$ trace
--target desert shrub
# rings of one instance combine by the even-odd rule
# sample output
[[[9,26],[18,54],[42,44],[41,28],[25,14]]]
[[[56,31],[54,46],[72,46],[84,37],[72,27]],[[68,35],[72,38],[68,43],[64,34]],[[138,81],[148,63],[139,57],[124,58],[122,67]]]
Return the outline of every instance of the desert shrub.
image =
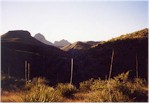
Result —
[[[51,87],[44,85],[40,85],[33,87],[31,90],[26,92],[23,97],[23,101],[26,102],[54,102],[59,101],[59,97],[57,95],[55,90]]]
[[[45,78],[39,77],[34,78],[32,79],[32,83],[38,85],[44,85],[48,83],[48,82]]]
[[[95,80],[94,79],[92,86],[91,84],[90,88],[92,91],[103,90],[107,88],[107,81],[99,79]]]
[[[138,89],[145,88],[147,85],[148,87],[146,80],[145,80],[141,78],[134,78],[134,83],[133,81],[134,85],[134,88],[140,90]]]
[[[91,84],[87,85],[90,86],[91,93],[88,98],[88,101],[99,102],[110,102],[108,101],[117,102],[125,102],[129,101],[136,102],[141,102],[148,101],[148,89],[146,81],[140,78],[136,78],[133,80],[129,80],[128,75],[129,77],[129,70],[128,72],[119,74],[119,75],[115,77],[110,79],[111,80],[100,80],[102,79],[94,80]],[[111,96],[111,100],[110,98]]]
[[[29,87],[29,91],[26,91],[23,96],[22,98],[24,102],[55,102],[60,100],[58,94],[57,94],[55,89],[54,88],[47,85],[46,84],[47,81],[43,78],[34,78],[32,82],[26,85]]]
[[[94,79],[92,78],[86,81],[80,82],[79,86],[80,84],[80,91],[86,92],[91,90],[91,88],[90,88],[93,83]]]
[[[123,95],[128,96],[128,98],[131,100],[129,101],[140,102],[147,101],[148,99],[148,90],[146,89],[147,87],[146,81],[140,78],[136,78],[132,80],[129,80],[128,75],[129,77],[129,70],[128,72],[120,74],[113,79],[115,83],[112,84],[111,82],[112,86],[113,84],[113,90],[119,90],[117,91],[122,92]]]
[[[73,94],[77,92],[77,88],[75,86],[68,83],[65,84],[59,83],[56,88],[58,94],[64,97],[65,97],[69,98],[75,96]]]
[[[1,78],[1,86],[3,90],[9,90],[7,91],[12,90],[10,91],[14,90],[18,90],[22,89],[25,84],[25,81],[22,79],[16,79],[16,78],[11,76],[3,75]]]
[[[36,85],[37,86],[44,85],[48,84],[48,81],[44,78],[40,77],[36,77],[32,79],[33,80],[29,82],[25,85],[24,90],[29,90]]]
[[[120,102],[131,101],[127,95],[126,96],[122,90],[125,89],[123,90],[127,91],[129,90],[124,88],[128,88],[124,86],[125,84],[128,80],[128,76],[129,72],[126,73],[123,73],[109,80],[100,80],[102,79],[94,80],[94,81],[90,88],[91,88],[91,91],[93,91],[93,94],[89,95],[89,101],[98,102]]]
[[[128,72],[119,74],[119,75],[110,80],[109,82],[111,86],[111,89],[121,91],[119,92],[123,92],[123,94],[128,94],[130,92],[128,87],[127,86],[128,83],[130,82],[128,78],[129,74],[129,70]]]
[[[125,72],[127,73],[122,73],[115,77],[114,76],[114,80],[120,83],[126,83],[128,80],[129,75],[129,71]]]
[[[86,101],[91,102],[125,102],[130,101],[128,97],[129,96],[123,95],[123,93],[117,90],[111,90],[111,91],[110,93],[108,89],[102,89],[104,90],[93,91],[90,95],[89,93],[88,100]]]
[[[129,99],[133,99],[134,102],[147,102],[148,100],[148,88],[147,84],[145,80],[140,78],[135,78],[134,80],[127,83],[126,86],[130,91],[128,94],[128,96],[131,98]]]

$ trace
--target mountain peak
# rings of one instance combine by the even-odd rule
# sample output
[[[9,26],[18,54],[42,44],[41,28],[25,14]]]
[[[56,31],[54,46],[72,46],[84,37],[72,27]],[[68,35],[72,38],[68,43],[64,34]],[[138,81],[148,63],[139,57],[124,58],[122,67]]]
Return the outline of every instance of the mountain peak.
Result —
[[[34,38],[43,43],[48,45],[52,45],[54,44],[45,39],[44,35],[40,34],[42,33],[38,33],[36,34],[35,34]]]
[[[45,37],[40,33],[36,33],[38,34],[35,34],[34,38],[36,38],[38,40],[45,40]]]
[[[56,46],[62,47],[67,45],[71,43],[67,41],[68,40],[63,39],[59,41],[55,41],[54,44]]]
[[[92,46],[88,44],[80,41],[78,41],[72,44],[68,44],[70,45],[65,46],[62,48],[61,49],[65,51],[68,51],[73,49],[76,50],[85,50],[90,48]]]
[[[7,38],[27,38],[31,37],[31,36],[30,32],[23,30],[11,30],[13,31],[9,31],[0,37]]]

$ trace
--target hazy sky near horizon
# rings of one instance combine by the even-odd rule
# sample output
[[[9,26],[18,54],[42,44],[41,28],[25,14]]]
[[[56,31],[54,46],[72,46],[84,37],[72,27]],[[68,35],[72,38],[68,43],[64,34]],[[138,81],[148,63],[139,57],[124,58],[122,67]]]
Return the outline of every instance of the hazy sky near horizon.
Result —
[[[92,1],[78,0],[77,1],[73,0],[70,1],[66,0],[55,0],[57,1],[49,0],[37,0],[39,1],[31,0],[1,0],[1,25],[1,29],[0,34],[3,34],[10,30],[28,30],[33,37],[37,33],[43,34],[47,40],[53,42],[57,40],[66,39],[71,42],[80,41],[84,41],[95,40],[93,41],[107,40],[120,35],[127,33],[133,32],[144,28],[148,28],[148,1],[118,1],[111,1],[107,0],[107,1],[96,0]]]

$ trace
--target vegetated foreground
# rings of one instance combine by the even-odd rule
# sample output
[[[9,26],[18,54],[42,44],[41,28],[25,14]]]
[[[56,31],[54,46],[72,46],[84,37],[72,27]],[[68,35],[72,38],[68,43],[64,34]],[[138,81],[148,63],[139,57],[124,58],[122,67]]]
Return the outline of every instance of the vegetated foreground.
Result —
[[[139,78],[129,79],[128,77],[130,72],[128,70],[128,72],[120,74],[119,75],[108,80],[107,79],[103,80],[99,79],[90,79],[86,81],[82,82],[80,82],[80,84],[79,88],[77,88],[73,85],[68,83],[64,84],[63,83],[59,83],[55,86],[50,86],[48,85],[48,81],[44,78],[33,78],[31,82],[26,82],[23,80],[18,80],[13,77],[2,75],[2,94],[1,98],[2,102],[148,102],[148,84],[146,80]]]

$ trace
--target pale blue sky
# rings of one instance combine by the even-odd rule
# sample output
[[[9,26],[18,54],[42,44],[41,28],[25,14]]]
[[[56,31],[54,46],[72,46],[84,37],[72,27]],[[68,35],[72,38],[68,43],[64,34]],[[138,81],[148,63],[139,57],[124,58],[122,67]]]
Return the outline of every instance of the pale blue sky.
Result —
[[[93,40],[97,41],[102,40],[107,40],[120,35],[127,33],[133,32],[148,27],[148,1],[108,1],[110,0],[104,1],[97,0],[93,1],[83,1],[85,0],[77,1],[70,1],[66,0],[64,1],[40,0],[36,1],[30,0],[18,1],[20,0],[2,0],[1,5],[1,9],[2,13],[1,14],[2,28],[0,32],[2,34],[10,30],[28,30],[33,36],[37,33],[41,33],[45,36],[47,40],[53,42],[56,40],[66,39],[71,42],[80,41],[84,41]]]

